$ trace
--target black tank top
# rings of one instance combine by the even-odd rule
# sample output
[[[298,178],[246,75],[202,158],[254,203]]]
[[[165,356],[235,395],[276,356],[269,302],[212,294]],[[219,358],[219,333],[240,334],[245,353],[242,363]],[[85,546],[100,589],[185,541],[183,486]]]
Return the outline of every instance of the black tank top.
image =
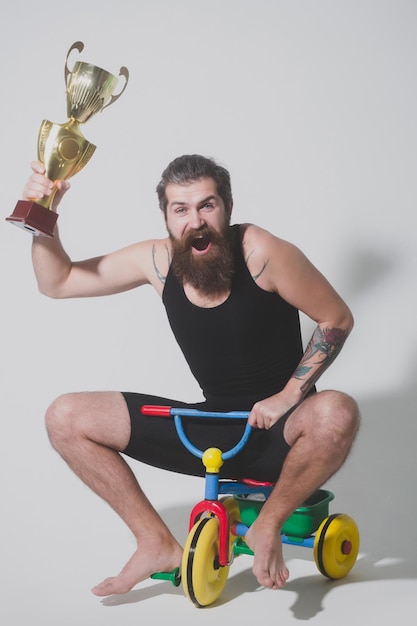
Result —
[[[303,354],[298,310],[291,306],[278,295],[264,290],[258,286],[250,274],[243,256],[239,225],[232,226],[235,258],[235,272],[232,282],[231,293],[225,302],[212,308],[204,308],[191,304],[171,269],[168,273],[163,293],[163,300],[172,330],[190,368],[201,388],[209,406],[214,410],[250,410],[255,402],[280,391],[294,372]]]

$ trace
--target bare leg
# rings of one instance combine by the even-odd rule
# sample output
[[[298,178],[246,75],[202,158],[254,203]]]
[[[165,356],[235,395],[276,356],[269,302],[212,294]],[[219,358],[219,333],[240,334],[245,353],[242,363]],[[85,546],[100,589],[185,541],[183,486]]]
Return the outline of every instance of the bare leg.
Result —
[[[248,545],[254,552],[253,572],[261,585],[274,589],[284,586],[289,576],[283,557],[280,531],[284,523],[293,512],[300,505],[341,467],[348,454],[358,428],[359,420],[357,405],[350,397],[340,393],[328,391],[318,393],[306,399],[293,413],[287,421],[284,432],[286,440],[292,447],[288,455],[279,479],[256,521],[250,528],[245,538]]]
[[[124,399],[118,392],[108,392],[88,393],[66,394],[57,399],[48,410],[46,417],[47,430],[52,444],[79,478],[110,505],[132,531],[137,541],[137,550],[118,575],[107,579],[92,589],[93,593],[100,596],[127,592],[135,585],[157,571],[170,571],[181,564],[182,549],[142,491],[132,471],[119,452],[125,449],[130,437],[130,419]]]

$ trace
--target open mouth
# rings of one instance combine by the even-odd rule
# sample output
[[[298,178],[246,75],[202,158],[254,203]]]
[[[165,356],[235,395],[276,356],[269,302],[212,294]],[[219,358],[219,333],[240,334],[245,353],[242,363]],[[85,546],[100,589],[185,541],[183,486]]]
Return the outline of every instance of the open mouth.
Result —
[[[199,251],[203,251],[207,249],[211,241],[210,235],[206,234],[202,234],[192,239],[192,246],[195,250]]]

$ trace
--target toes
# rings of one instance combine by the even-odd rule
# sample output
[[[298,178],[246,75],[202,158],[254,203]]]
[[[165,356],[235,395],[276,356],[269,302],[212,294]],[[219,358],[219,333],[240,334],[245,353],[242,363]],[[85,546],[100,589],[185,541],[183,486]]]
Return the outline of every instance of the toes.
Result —
[[[92,593],[98,596],[108,596],[114,594],[119,594],[124,593],[129,590],[122,585],[117,579],[117,577],[112,577],[106,579],[92,589]]]
[[[289,571],[286,569],[277,573],[264,570],[261,574],[256,575],[259,584],[266,588],[273,589],[278,589],[284,587],[286,583],[289,576]]]

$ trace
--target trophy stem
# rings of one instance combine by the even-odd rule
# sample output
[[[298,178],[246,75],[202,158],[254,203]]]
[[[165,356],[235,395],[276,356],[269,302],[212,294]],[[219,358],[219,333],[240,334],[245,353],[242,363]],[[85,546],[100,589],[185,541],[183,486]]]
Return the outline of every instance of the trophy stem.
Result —
[[[37,200],[36,203],[44,208],[52,211],[51,208],[52,203],[55,196],[58,190],[56,184],[55,184],[49,196],[45,196],[42,198]]]

